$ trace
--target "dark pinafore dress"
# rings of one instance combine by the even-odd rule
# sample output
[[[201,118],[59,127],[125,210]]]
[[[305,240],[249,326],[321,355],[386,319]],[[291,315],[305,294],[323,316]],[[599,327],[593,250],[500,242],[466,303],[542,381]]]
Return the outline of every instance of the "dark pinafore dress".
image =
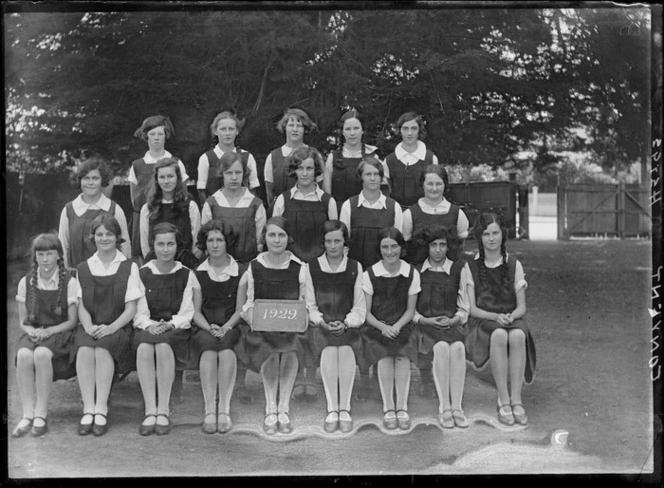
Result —
[[[300,361],[304,358],[299,332],[261,332],[253,331],[247,326],[242,326],[241,352],[236,348],[239,357],[246,357],[248,367],[255,372],[259,372],[262,365],[269,355],[276,352],[296,352]],[[256,260],[249,263],[254,281],[254,299],[281,299],[298,300],[300,296],[299,274],[301,265],[292,259],[287,269],[273,269],[265,267]]]
[[[132,166],[138,183],[136,192],[132,201],[133,212],[131,220],[131,232],[132,256],[137,257],[142,256],[142,252],[140,244],[140,210],[147,201],[147,193],[151,179],[153,178],[155,164],[147,164],[143,157],[132,162]]]
[[[163,320],[168,322],[180,309],[184,292],[191,272],[188,268],[183,267],[171,274],[155,274],[148,266],[143,266],[139,271],[140,278],[145,287],[146,299],[150,314],[150,319],[156,321]],[[175,329],[158,335],[154,335],[144,329],[136,329],[133,344],[136,351],[141,343],[156,344],[168,343],[172,349],[175,359],[175,370],[182,370],[187,369],[189,357],[191,329]]]
[[[365,270],[369,268],[381,259],[378,249],[378,234],[381,229],[394,226],[395,216],[395,208],[396,202],[390,198],[386,199],[386,208],[376,209],[372,209],[362,206],[358,207],[359,195],[356,195],[348,200],[350,206],[351,240],[348,256],[358,261]]]
[[[411,322],[403,327],[396,339],[387,338],[376,328],[366,323],[360,328],[363,344],[364,354],[357,358],[360,365],[367,366],[374,365],[381,359],[388,356],[407,356],[413,364],[418,362],[418,350],[417,346],[418,340],[415,325]],[[408,291],[414,277],[414,268],[410,267],[408,278],[400,274],[393,277],[376,277],[373,268],[369,268],[368,272],[374,291],[372,301],[371,312],[376,319],[390,326],[397,322],[406,311],[408,299]]]
[[[248,263],[258,255],[256,228],[256,215],[259,208],[262,204],[258,198],[254,197],[248,207],[230,207],[220,206],[217,202],[213,195],[206,200],[210,208],[213,219],[218,219],[230,224],[238,237],[234,250],[227,250],[231,254],[238,263]]]
[[[221,173],[220,159],[217,155],[214,150],[209,150],[204,154],[208,157],[209,167],[208,176],[206,186],[207,195],[213,195],[214,193],[222,188],[223,177]],[[248,152],[241,150],[237,150],[238,154],[240,154],[245,166],[247,165],[249,156]],[[243,179],[243,185],[248,187],[248,177]]]
[[[526,364],[524,378],[527,385],[533,382],[536,365],[536,353],[534,340],[524,319],[517,319],[510,327],[504,327],[492,320],[470,317],[466,325],[465,343],[467,359],[478,369],[483,368],[489,360],[491,335],[496,329],[501,328],[508,330],[520,329],[524,332],[526,339]],[[502,282],[502,265],[492,269],[486,267],[486,282],[481,280],[479,259],[473,260],[468,263],[474,283],[476,307],[487,311],[497,313],[508,313],[516,309],[516,293],[514,289],[515,272],[517,259],[508,256],[508,283],[505,287]]]
[[[419,160],[416,164],[406,166],[397,158],[395,153],[388,155],[385,161],[390,173],[391,189],[390,196],[400,204],[404,209],[416,203],[418,199],[424,196],[422,185],[420,182],[421,175],[425,167],[433,163],[433,152],[426,150],[425,160]]]
[[[455,262],[451,267],[449,276],[446,272],[438,272],[428,269],[420,273],[420,280],[421,290],[418,296],[417,309],[422,316],[429,318],[443,316],[453,318],[457,310],[457,300],[463,263]],[[435,344],[440,341],[451,343],[464,340],[464,325],[460,324],[444,329],[440,329],[432,326],[424,325],[418,323],[419,339],[418,349],[419,353],[419,364],[424,365],[429,365],[433,356],[432,351]]]
[[[83,304],[90,315],[92,324],[97,325],[104,324],[108,325],[115,321],[125,310],[125,297],[132,264],[132,260],[126,260],[121,262],[117,271],[114,275],[104,276],[96,276],[92,275],[87,261],[80,264],[77,269],[77,275],[82,291],[82,298]],[[100,347],[108,350],[116,364],[116,373],[122,373],[135,370],[135,355],[132,346],[133,329],[131,323],[129,323],[113,334],[103,337],[98,340],[87,334],[80,323],[77,329],[75,337],[75,343],[77,347]]]
[[[153,221],[148,220],[150,233],[156,225],[163,222],[167,222],[173,224],[178,228],[182,242],[182,247],[178,249],[175,259],[190,269],[194,269],[199,263],[192,250],[193,242],[193,238],[191,230],[191,221],[189,211],[190,200],[187,200],[187,211],[182,211],[176,210],[173,203],[161,203],[161,215]],[[156,258],[154,251],[151,249],[144,259],[146,263]]]
[[[53,380],[72,378],[76,375],[76,355],[77,349],[74,342],[74,329],[64,332],[56,333],[44,340],[36,343],[32,341],[26,333],[22,331],[18,340],[16,350],[24,348],[34,351],[36,347],[47,347],[52,353]],[[67,286],[69,281],[74,276],[70,273],[62,287],[62,292],[58,303],[58,290],[41,290],[35,287],[36,299],[33,307],[26,299],[26,304],[28,315],[35,314],[35,323],[29,324],[36,328],[48,328],[64,322],[68,319],[68,306]],[[30,296],[33,286],[30,282],[30,273],[25,277],[26,283],[26,297]]]
[[[419,204],[415,203],[409,207],[411,214],[413,226],[411,238],[407,243],[407,254],[405,260],[415,266],[422,264],[428,256],[429,251],[429,247],[428,243],[416,237],[418,233],[423,229],[428,228],[432,225],[441,225],[448,228],[452,226],[456,227],[460,210],[458,206],[452,204],[449,212],[445,214],[428,214],[423,212]],[[447,256],[450,260],[455,261],[459,260],[460,251],[460,247],[448,244],[448,249]]]
[[[239,264],[238,276],[230,277],[227,281],[218,282],[211,279],[208,271],[196,271],[196,275],[201,287],[202,299],[202,312],[208,323],[223,326],[231,317],[235,313],[236,307],[237,292],[240,279],[246,270],[246,266]],[[220,351],[234,348],[240,336],[240,329],[238,325],[227,332],[222,338],[218,339],[209,332],[194,325],[192,333],[192,361],[199,362],[201,354],[205,351]]]
[[[358,262],[352,259],[347,260],[346,271],[339,273],[327,273],[322,271],[318,259],[309,262],[309,270],[314,288],[317,306],[326,322],[339,321],[343,322],[353,306],[354,294],[354,288],[358,272]],[[313,329],[314,348],[317,360],[319,361],[321,352],[328,346],[336,347],[347,345],[352,348],[356,358],[363,355],[362,344],[359,328],[348,328],[339,336],[331,334],[320,326]]]
[[[75,268],[80,264],[92,256],[96,251],[96,247],[94,243],[90,241],[89,237],[91,233],[91,224],[94,219],[103,212],[115,216],[116,206],[116,202],[112,201],[108,212],[101,209],[88,209],[83,215],[79,216],[74,212],[72,201],[66,205],[66,213],[69,224],[69,236],[68,261],[70,267]]]
[[[273,171],[273,193],[275,200],[278,196],[294,187],[296,183],[296,178],[290,177],[287,160],[283,155],[281,146],[280,148],[275,149],[270,153]]]
[[[307,262],[319,256],[324,252],[324,248],[321,237],[324,223],[329,219],[328,208],[331,196],[325,192],[321,197],[321,201],[312,201],[296,200],[290,197],[290,191],[284,195],[284,208],[283,217],[287,219],[293,238],[293,244],[287,248],[303,262]]]
[[[350,158],[344,157],[341,150],[335,150],[333,153],[333,160],[331,182],[331,194],[337,203],[338,212],[340,212],[342,203],[362,191],[362,183],[357,177],[357,169],[363,157]]]

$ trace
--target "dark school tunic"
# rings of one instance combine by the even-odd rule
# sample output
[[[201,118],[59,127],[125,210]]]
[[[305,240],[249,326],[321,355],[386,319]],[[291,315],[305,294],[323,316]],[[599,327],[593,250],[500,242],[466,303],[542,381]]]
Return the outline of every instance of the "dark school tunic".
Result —
[[[481,279],[481,266],[478,259],[468,262],[474,283],[476,307],[487,311],[497,313],[508,313],[516,309],[515,274],[517,260],[511,256],[508,256],[507,264],[508,268],[508,283],[503,286],[502,275],[503,265],[493,268],[485,268],[485,280]],[[533,380],[536,366],[536,353],[534,340],[524,319],[515,320],[513,324],[507,327],[502,326],[495,321],[470,317],[466,325],[465,343],[467,359],[473,363],[476,368],[483,368],[489,360],[491,334],[498,328],[509,330],[519,329],[524,332],[526,339],[526,366],[524,375],[526,383],[530,384]]]
[[[407,166],[398,159],[395,153],[388,155],[386,159],[386,163],[389,169],[391,185],[391,197],[401,204],[403,208],[411,206],[419,200],[424,194],[420,178],[425,167],[433,163],[433,152],[426,150],[425,158],[412,165]]]
[[[441,225],[448,228],[452,226],[456,227],[460,208],[452,203],[448,213],[444,214],[428,214],[423,211],[417,202],[409,207],[413,224],[411,238],[407,243],[407,254],[405,260],[413,265],[419,265],[423,263],[428,256],[428,244],[414,237],[421,230],[429,227],[434,224]],[[449,245],[448,250],[448,258],[454,261],[458,259],[458,250]]]
[[[116,274],[107,276],[96,276],[92,275],[87,261],[80,264],[77,269],[77,274],[82,291],[83,305],[90,314],[92,323],[96,325],[104,324],[108,325],[115,321],[125,310],[125,295],[132,264],[132,260],[124,260],[120,264]],[[80,323],[75,336],[76,347],[100,347],[108,350],[116,363],[117,372],[122,373],[135,369],[135,356],[132,346],[132,327],[129,323],[116,332],[97,340],[86,333]]]
[[[147,201],[147,193],[149,185],[154,173],[155,164],[147,164],[143,157],[132,162],[134,173],[138,182],[137,186],[137,190],[132,201],[133,213],[131,221],[131,232],[132,256],[142,256],[140,244],[140,211],[142,207]]]
[[[400,274],[393,277],[377,277],[372,267],[367,270],[374,290],[371,311],[375,318],[390,326],[397,322],[406,311],[408,299],[408,291],[414,277],[414,268],[410,266],[408,278]],[[364,347],[364,353],[359,362],[366,362],[366,366],[375,364],[381,359],[388,356],[407,356],[412,362],[417,363],[418,358],[417,345],[418,340],[416,331],[413,323],[409,322],[401,330],[396,339],[387,338],[376,328],[365,323],[360,329]]]
[[[48,328],[64,322],[68,319],[68,306],[67,285],[74,276],[71,272],[66,275],[65,283],[61,287],[61,296],[58,302],[58,290],[42,290],[33,286],[30,282],[31,274],[26,275],[26,297],[30,296],[34,287],[36,299],[33,306],[26,298],[26,306],[28,315],[35,314],[36,322],[32,326],[36,328]],[[77,349],[74,342],[74,329],[63,332],[57,333],[40,342],[33,342],[25,332],[21,332],[16,348],[17,352],[20,348],[26,348],[32,351],[37,347],[46,347],[52,351],[53,380],[64,379],[76,376],[76,355]]]
[[[100,209],[88,209],[79,217],[74,210],[72,202],[69,202],[66,206],[66,213],[69,225],[69,237],[68,260],[69,266],[74,268],[92,256],[96,251],[96,247],[94,243],[90,241],[89,237],[91,233],[91,223],[97,216],[107,211]],[[116,206],[116,202],[112,201],[108,213],[115,216]]]
[[[271,153],[270,152],[273,172],[273,194],[275,199],[281,194],[294,187],[296,183],[296,179],[289,176],[289,173],[287,160],[283,155],[281,146],[280,148],[274,149]]]
[[[420,282],[421,290],[418,296],[417,309],[421,315],[428,318],[442,316],[453,318],[457,310],[457,300],[463,263],[454,262],[451,267],[449,276],[446,272],[433,271],[430,268],[420,273]],[[451,343],[464,340],[464,327],[462,323],[445,329],[440,329],[432,326],[424,325],[420,323],[418,329],[420,333],[418,351],[425,358],[419,357],[422,363],[429,364],[432,357],[432,351],[435,344],[440,341]]]
[[[348,256],[356,260],[362,264],[363,269],[367,269],[381,259],[378,249],[378,233],[382,228],[394,226],[395,216],[395,206],[396,202],[390,198],[386,198],[386,208],[376,209],[372,209],[362,206],[358,207],[359,194],[349,199],[350,211],[351,218],[350,219],[351,227],[350,231],[351,239]]]
[[[212,148],[204,154],[208,157],[209,164],[208,177],[206,185],[206,190],[208,195],[212,195],[222,187],[223,177],[221,173],[220,159]],[[240,149],[238,152],[242,158],[245,165],[246,166],[249,156],[249,152]],[[243,180],[243,185],[248,187],[248,177]]]
[[[238,237],[235,248],[231,254],[239,263],[247,263],[256,257],[258,253],[256,235],[256,215],[259,208],[262,204],[258,198],[254,197],[248,207],[232,207],[220,206],[214,196],[210,196],[206,201],[211,209],[212,219],[219,219],[230,224]]]
[[[291,197],[290,192],[285,192],[284,197],[284,208],[283,217],[287,219],[292,235],[294,243],[287,248],[302,261],[307,262],[319,256],[324,252],[324,248],[321,237],[323,225],[329,218],[328,209],[331,196],[324,192],[320,201],[314,201],[296,200]]]
[[[331,182],[331,194],[335,199],[337,203],[339,212],[343,202],[362,191],[362,183],[357,177],[356,172],[362,157],[349,158],[342,155],[342,150],[335,150],[333,153],[333,160]]]
[[[338,273],[327,273],[322,271],[317,258],[309,262],[309,272],[311,276],[314,288],[317,306],[326,322],[338,321],[343,322],[353,306],[354,289],[358,274],[358,262],[352,259],[348,259],[345,271]],[[320,327],[311,328],[313,332],[314,349],[317,360],[319,361],[322,350],[329,346],[336,347],[346,345],[351,347],[356,357],[363,355],[361,335],[358,328],[348,328],[342,334],[337,336],[332,334]]]
[[[300,289],[299,276],[301,264],[291,259],[288,269],[274,269],[265,267],[255,259],[250,265],[254,281],[254,299],[281,299],[298,300],[300,296]],[[260,372],[260,368],[269,355],[276,352],[296,352],[300,361],[303,351],[299,333],[281,332],[263,332],[251,331],[249,327],[243,327],[242,355],[246,354],[249,368],[256,372]]]
[[[150,319],[156,321],[163,320],[167,322],[171,320],[173,315],[177,314],[181,306],[184,293],[191,272],[188,268],[183,267],[173,273],[167,274],[155,274],[149,267],[145,266],[139,270],[140,278],[145,287],[146,299],[150,314]],[[157,344],[166,343],[170,345],[175,357],[175,368],[179,370],[186,369],[189,358],[189,351],[191,330],[175,328],[159,335],[154,335],[143,329],[136,329],[134,339],[134,350],[142,343]]]
[[[156,225],[163,222],[167,222],[174,225],[178,228],[183,245],[178,251],[176,255],[176,260],[180,262],[185,266],[189,268],[194,268],[199,264],[197,259],[192,250],[193,242],[193,238],[191,228],[191,221],[189,213],[189,207],[191,200],[187,200],[186,210],[182,211],[175,208],[174,203],[161,203],[161,214],[153,221],[148,218],[149,232],[150,234]],[[156,258],[154,251],[151,249],[145,257],[145,263]]]
[[[238,264],[238,276],[231,277],[226,281],[218,282],[211,279],[207,270],[195,271],[201,288],[202,298],[202,312],[207,321],[211,324],[222,326],[228,321],[235,312],[238,287],[240,280],[246,269],[246,265]],[[219,339],[209,332],[198,327],[193,327],[192,338],[193,360],[199,363],[202,352],[210,350],[217,351],[234,348],[240,336],[240,327],[236,326]]]

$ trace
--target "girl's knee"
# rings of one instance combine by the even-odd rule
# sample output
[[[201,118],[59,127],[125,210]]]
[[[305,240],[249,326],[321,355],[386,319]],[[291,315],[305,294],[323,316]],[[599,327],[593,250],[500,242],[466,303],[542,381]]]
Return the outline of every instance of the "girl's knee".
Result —
[[[34,355],[33,351],[27,348],[20,348],[17,353],[17,366],[21,367],[25,365],[26,366],[34,364]]]
[[[497,329],[492,332],[491,337],[491,343],[494,344],[505,344],[507,343],[508,335],[507,331],[504,329]]]
[[[439,341],[434,345],[433,349],[434,357],[439,356],[446,357],[448,356],[450,351],[450,347],[448,343],[444,341]]]
[[[457,360],[465,360],[465,347],[463,343],[459,341],[453,343],[450,347],[451,355],[452,359]]]
[[[53,354],[51,350],[46,347],[36,347],[33,353],[34,361],[37,362],[51,362]]]
[[[510,344],[525,344],[525,338],[526,340],[525,334],[522,330],[518,329],[514,329],[509,332],[509,340]]]
[[[143,359],[154,358],[155,348],[153,344],[146,343],[142,343],[138,345],[137,352],[137,359]]]

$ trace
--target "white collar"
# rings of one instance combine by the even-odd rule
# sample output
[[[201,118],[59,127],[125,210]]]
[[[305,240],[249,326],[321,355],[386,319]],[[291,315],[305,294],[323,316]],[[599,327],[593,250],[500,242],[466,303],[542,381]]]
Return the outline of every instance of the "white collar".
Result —
[[[88,204],[83,199],[82,194],[79,194],[72,202],[72,206],[74,210],[77,215],[81,215],[89,209],[94,209],[99,208],[106,211],[110,211],[111,200],[102,193],[96,203]]]
[[[276,269],[286,269],[290,265],[290,261],[294,261],[301,265],[305,264],[290,251],[284,251],[289,258],[283,263],[281,267]],[[270,264],[266,260],[266,256],[270,252],[266,251],[259,254],[256,259],[259,263],[266,267],[271,268]]]
[[[339,273],[344,271],[347,269],[348,261],[348,257],[344,254],[342,258],[341,262],[337,269],[334,272],[331,268],[328,260],[324,252],[322,255],[317,258],[322,272],[329,273]]]
[[[223,187],[214,193],[213,196],[222,206],[231,207],[226,197],[223,193]],[[253,195],[248,188],[244,187],[244,192],[240,198],[238,202],[248,199],[253,199]]]
[[[175,261],[175,265],[174,267],[170,272],[166,273],[161,273],[157,267],[156,266],[156,259],[152,259],[152,260],[145,264],[142,268],[148,268],[155,274],[172,274],[176,272],[180,269],[184,267],[181,262],[177,261]]]
[[[405,157],[410,157],[414,156],[419,160],[424,160],[426,155],[426,146],[423,142],[418,140],[417,143],[417,148],[413,153],[408,152],[403,148],[403,144],[402,142],[397,145],[395,149],[395,154],[397,158],[401,160]]]
[[[113,257],[112,263],[121,262],[127,260],[127,258],[120,251],[116,249],[116,253],[114,259]],[[96,262],[103,267],[103,263],[99,257],[98,252],[96,252],[88,259],[91,261]]]
[[[400,267],[397,275],[393,275],[386,270],[381,260],[372,266],[375,276],[379,277],[386,276],[392,277],[399,275],[406,277],[410,276],[409,275],[410,269],[410,265],[404,261],[400,259]]]
[[[239,268],[237,263],[235,259],[230,255],[228,255],[230,259],[229,264],[224,268],[221,271],[222,274],[226,274],[230,276],[238,276],[239,272]],[[211,272],[209,271],[215,272],[214,268],[209,264],[209,258],[202,263],[197,267],[197,271],[204,271]]]
[[[360,191],[358,201],[358,207],[362,206],[364,202],[368,203],[370,205],[376,205],[371,203],[364,197],[363,191]],[[382,207],[386,209],[387,208],[386,203],[386,196],[381,192],[378,200],[377,201]]]
[[[314,190],[306,194],[303,193],[299,188],[297,184],[292,188],[290,190],[290,195],[292,199],[295,195],[297,193],[304,197],[307,197],[312,194],[315,194],[319,201],[321,200],[323,194],[324,194],[323,190],[320,189],[317,184],[314,184]]]
[[[451,207],[451,203],[444,197],[440,203],[435,206],[429,205],[424,197],[423,197],[418,200],[419,206],[424,210],[428,209],[435,210],[439,209],[443,211]]]
[[[46,289],[48,288],[53,289],[57,289],[59,282],[59,272],[60,272],[58,268],[56,268],[52,275],[48,280],[44,280],[38,271],[38,289]]]
[[[423,273],[428,269],[432,269],[434,271],[440,271],[441,267],[434,268],[431,264],[428,257],[425,261],[424,261],[420,272]],[[452,261],[447,258],[446,257],[442,265],[442,271],[446,272],[449,276],[451,269]]]
[[[144,160],[146,164],[154,164],[159,160],[165,158],[170,158],[173,156],[172,155],[169,151],[165,150],[164,154],[161,158],[157,159],[153,158],[148,150],[144,156]]]
[[[217,156],[219,158],[225,154],[220,147],[218,143],[213,149],[213,151]],[[237,152],[236,147],[233,147],[232,151],[226,151],[228,152],[232,152],[236,153]]]
[[[490,266],[486,266],[491,269],[495,268],[503,264],[504,260],[502,255],[500,258],[495,265],[496,266],[488,267]],[[479,260],[480,254],[479,256],[479,252],[475,255],[474,259],[477,260]],[[509,258],[509,256],[507,252],[505,254],[506,259],[507,258]]]

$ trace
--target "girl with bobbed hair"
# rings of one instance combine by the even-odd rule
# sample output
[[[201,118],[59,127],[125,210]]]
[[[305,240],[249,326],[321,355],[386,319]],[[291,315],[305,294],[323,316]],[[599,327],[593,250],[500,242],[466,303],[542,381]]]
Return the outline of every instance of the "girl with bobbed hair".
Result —
[[[421,291],[418,297],[417,308],[413,321],[417,324],[420,333],[419,350],[419,358],[428,368],[433,361],[433,376],[439,401],[439,423],[445,428],[459,427],[466,428],[469,424],[463,412],[461,405],[466,370],[464,340],[464,325],[467,320],[469,306],[465,288],[461,283],[462,262],[454,262],[446,257],[448,248],[457,240],[455,227],[446,227],[433,223],[430,227],[420,229],[414,237],[428,247],[428,257],[417,268],[420,274]]]
[[[131,371],[134,367],[135,359],[131,345],[133,328],[127,326],[134,318],[138,301],[144,294],[136,264],[126,258],[117,248],[123,242],[119,222],[109,213],[102,213],[92,221],[90,238],[95,244],[97,252],[77,267],[77,289],[79,324],[75,337],[75,343],[77,347],[76,369],[83,402],[83,415],[78,428],[78,435],[87,435],[92,433],[96,436],[104,435],[107,431],[108,400],[115,371],[119,373]]]
[[[324,422],[324,430],[329,433],[333,432],[338,428],[344,433],[352,431],[353,423],[350,413],[351,408],[350,404],[356,368],[356,357],[361,356],[363,352],[359,329],[366,319],[366,304],[362,286],[362,267],[358,262],[346,256],[345,249],[349,244],[348,230],[345,224],[338,220],[330,220],[324,223],[320,236],[326,252],[316,259],[310,261],[306,277],[306,297],[310,323],[313,327],[313,340],[316,357],[319,361],[327,403],[327,415]]]
[[[359,193],[362,189],[362,183],[356,177],[357,168],[363,158],[369,155],[378,156],[376,147],[363,143],[362,138],[364,130],[364,119],[358,111],[353,108],[342,115],[339,124],[340,138],[342,146],[329,154],[326,160],[323,181],[323,189],[334,197],[339,206],[349,198]]]
[[[175,129],[169,117],[161,115],[154,115],[146,118],[134,133],[134,137],[146,142],[148,146],[148,150],[143,157],[135,160],[131,164],[128,178],[130,185],[130,194],[134,213],[131,220],[132,257],[136,258],[137,262],[143,262],[140,237],[140,212],[147,199],[147,193],[154,174],[156,162],[164,158],[173,158],[172,154],[165,149],[165,141],[175,135]],[[183,162],[177,158],[183,184],[189,179]]]
[[[524,317],[526,313],[525,291],[527,284],[521,263],[506,252],[507,228],[502,217],[492,211],[479,214],[474,231],[479,250],[478,255],[464,266],[461,279],[465,283],[469,304],[470,316],[466,328],[465,344],[468,360],[477,368],[483,368],[489,361],[498,393],[498,420],[505,425],[526,425],[528,421],[521,397],[523,383],[533,383],[536,364],[535,343]]]
[[[422,116],[414,112],[406,112],[399,117],[396,124],[402,140],[396,147],[393,153],[387,156],[385,162],[388,169],[386,176],[390,185],[390,196],[400,203],[404,210],[415,203],[423,196],[422,188],[420,182],[420,175],[425,166],[438,164],[438,159],[432,151],[428,150],[422,141],[426,136],[426,130]]]
[[[96,249],[93,242],[89,240],[91,222],[102,212],[106,212],[114,216],[120,224],[122,236],[124,240],[121,250],[126,257],[131,257],[131,247],[126,217],[121,207],[114,201],[105,196],[101,188],[108,186],[112,175],[104,161],[99,156],[84,160],[72,174],[72,184],[81,191],[78,197],[66,204],[61,213],[59,223],[58,237],[63,246],[65,266],[73,268],[93,255]]]
[[[47,433],[48,401],[53,380],[70,378],[75,375],[75,350],[72,333],[78,322],[77,315],[76,280],[64,264],[64,252],[58,237],[53,233],[40,234],[33,239],[31,249],[31,271],[19,281],[16,298],[18,304],[19,324],[21,331],[16,350],[16,376],[23,409],[23,417],[12,432],[12,437],[21,437],[30,432],[36,437]]]
[[[196,237],[201,224],[201,216],[197,205],[190,196],[183,182],[178,160],[174,158],[164,158],[155,163],[155,169],[148,192],[146,204],[141,208],[140,217],[140,226],[141,248],[145,263],[155,258],[150,242],[153,238],[152,231],[159,223],[166,222],[171,223],[177,227],[182,240],[176,259],[191,269],[197,265],[202,252],[195,247]]]
[[[365,296],[367,311],[366,323],[360,329],[364,346],[362,361],[370,365],[377,364],[377,373],[383,404],[383,424],[386,429],[392,430],[398,427],[403,430],[408,430],[411,424],[407,406],[410,378],[411,362],[417,363],[417,335],[413,322],[418,295],[420,291],[420,279],[418,271],[401,259],[405,251],[405,241],[400,231],[392,226],[379,230],[377,246],[380,252],[381,260],[366,270],[363,275],[363,289]],[[396,403],[393,397],[396,388]]]
[[[200,201],[203,202],[221,188],[219,165],[220,159],[226,152],[238,152],[245,161],[248,171],[248,181],[243,182],[256,196],[260,184],[258,178],[256,161],[252,154],[239,148],[238,137],[245,124],[246,119],[240,118],[233,109],[224,109],[215,116],[210,126],[210,131],[216,143],[212,149],[200,156],[198,163],[198,172],[197,187]]]
[[[237,372],[237,356],[234,350],[240,336],[241,311],[246,299],[246,282],[240,284],[240,280],[246,270],[246,265],[237,263],[232,254],[237,241],[237,237],[230,225],[220,220],[211,220],[202,226],[199,232],[197,246],[206,252],[207,258],[195,271],[199,286],[194,289],[194,328],[192,336],[192,346],[194,358],[198,358],[205,408],[202,431],[209,434],[217,432],[224,433],[231,430],[230,403]]]
[[[273,209],[272,216],[283,216],[288,220],[292,233],[294,244],[290,249],[297,257],[306,262],[319,256],[323,253],[323,247],[319,237],[324,223],[328,220],[335,220],[337,216],[337,207],[335,199],[319,188],[315,181],[322,173],[322,156],[316,149],[308,146],[303,146],[293,151],[287,158],[290,177],[296,180],[296,186],[278,196]]]
[[[442,225],[448,227],[455,227],[457,239],[449,245],[447,257],[453,261],[457,261],[461,256],[464,242],[468,235],[469,221],[463,210],[456,205],[449,202],[445,197],[449,184],[448,173],[442,165],[429,165],[424,168],[420,177],[420,184],[425,195],[403,212],[403,231],[405,239],[409,242],[406,260],[414,265],[421,264],[428,256],[427,246],[412,239],[413,235],[432,225]]]
[[[263,428],[266,433],[271,435],[277,432],[288,433],[293,430],[289,414],[290,400],[302,354],[302,347],[298,332],[261,332],[243,328],[242,341],[242,348],[248,359],[250,368],[261,375],[265,391],[266,404]],[[247,284],[247,300],[243,308],[241,316],[250,327],[253,322],[254,299],[285,300],[304,300],[306,287],[306,265],[287,249],[290,239],[287,220],[282,217],[272,217],[267,221],[263,235],[267,250],[251,262],[245,275]]]
[[[304,110],[297,108],[288,108],[276,124],[276,129],[284,135],[286,139],[285,144],[279,148],[273,150],[266,158],[264,169],[264,177],[266,189],[267,203],[268,207],[272,206],[279,195],[295,185],[295,180],[289,177],[286,159],[293,150],[305,145],[304,136],[317,129],[317,125]]]

